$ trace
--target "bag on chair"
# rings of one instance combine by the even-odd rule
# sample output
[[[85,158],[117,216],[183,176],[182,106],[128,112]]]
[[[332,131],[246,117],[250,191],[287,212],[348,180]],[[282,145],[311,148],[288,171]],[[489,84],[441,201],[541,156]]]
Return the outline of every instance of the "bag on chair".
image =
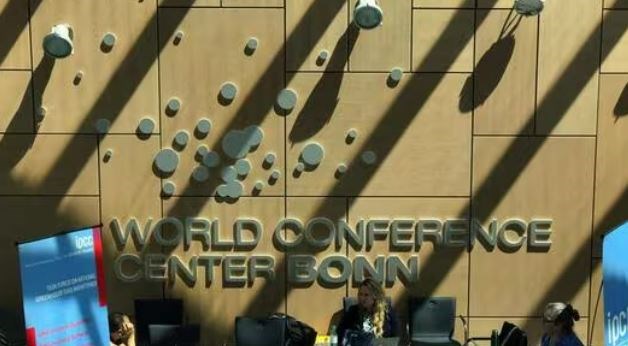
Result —
[[[506,321],[505,321],[499,334],[499,346],[527,346],[527,335],[525,332],[515,325]]]
[[[274,313],[269,316],[270,319],[284,319],[286,328],[286,339],[284,345],[287,346],[313,346],[316,340],[317,332],[311,327],[305,323],[297,320],[294,317],[280,313]]]

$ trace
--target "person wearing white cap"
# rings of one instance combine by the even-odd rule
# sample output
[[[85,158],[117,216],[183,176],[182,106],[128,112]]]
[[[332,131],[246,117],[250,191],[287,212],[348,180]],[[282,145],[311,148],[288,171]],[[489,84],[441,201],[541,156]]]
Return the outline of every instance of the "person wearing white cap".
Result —
[[[544,333],[541,340],[541,346],[583,346],[583,344],[573,330],[574,325],[574,321],[578,321],[580,318],[578,311],[568,304],[556,302],[554,303],[549,303],[546,307],[543,320],[544,328]]]

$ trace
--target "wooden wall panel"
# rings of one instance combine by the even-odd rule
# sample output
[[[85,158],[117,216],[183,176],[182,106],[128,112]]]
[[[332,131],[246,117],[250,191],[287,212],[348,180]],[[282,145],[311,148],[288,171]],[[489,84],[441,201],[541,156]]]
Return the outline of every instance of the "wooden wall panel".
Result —
[[[595,219],[594,256],[601,256],[602,245],[599,236],[622,224],[628,214],[628,163],[625,155],[628,148],[628,139],[626,135],[628,128],[628,83],[628,75],[604,75],[601,79],[598,124],[597,164],[595,198]]]
[[[584,317],[575,327],[583,342],[591,335],[593,346],[603,343],[603,304],[597,304],[601,275],[601,234],[622,222],[628,213],[628,167],[625,160],[628,107],[628,76],[626,0],[573,0],[569,7],[558,1],[546,1],[542,16],[522,18],[512,37],[495,45],[512,6],[512,0],[379,0],[384,10],[383,27],[360,31],[351,52],[354,0],[213,0],[103,1],[79,4],[70,0],[0,1],[0,185],[0,214],[6,221],[0,236],[0,269],[10,276],[8,287],[0,292],[0,323],[13,336],[22,337],[21,303],[14,242],[73,228],[103,223],[110,310],[133,314],[133,299],[164,296],[184,298],[186,321],[202,325],[202,345],[233,344],[234,317],[240,315],[262,316],[274,311],[290,313],[325,334],[345,295],[356,295],[354,286],[297,288],[287,284],[284,255],[272,245],[272,231],[278,220],[286,215],[308,220],[315,216],[349,219],[387,217],[466,217],[473,199],[472,216],[486,220],[552,218],[553,244],[549,252],[487,250],[479,243],[470,251],[434,248],[429,242],[420,250],[420,283],[407,289],[399,282],[388,290],[400,315],[407,315],[407,295],[457,296],[459,313],[470,317],[471,335],[488,335],[506,319],[526,328],[532,345],[540,335],[540,316],[547,301],[571,301]],[[201,268],[196,285],[139,282],[125,285],[113,276],[113,260],[121,253],[173,253],[185,262],[195,254],[273,255],[277,261],[277,281],[270,285],[258,278],[251,287],[225,287],[220,266],[214,268],[215,281],[207,284]],[[166,216],[219,218],[221,237],[232,237],[232,222],[238,217],[255,217],[266,227],[260,246],[251,251],[204,249],[195,241],[189,250],[162,248],[153,243],[143,252],[130,245],[116,249],[110,223],[115,216],[124,225],[131,218],[159,220],[164,209]],[[223,168],[234,163],[223,154],[222,141],[228,132],[259,124],[264,133],[262,144],[247,155],[253,170],[243,181],[245,197],[229,202],[213,198]],[[189,144],[178,150],[179,168],[167,180],[176,183],[176,197],[161,199],[161,181],[152,170],[158,150],[172,147],[175,134],[183,129],[189,133]],[[41,42],[54,24],[69,23],[74,29],[75,55],[59,60],[44,58]],[[224,158],[206,183],[193,183],[191,173],[199,164],[194,152],[203,144]],[[304,145],[316,142],[326,149],[322,163],[314,170],[293,174]],[[277,93],[287,85],[299,94],[295,109],[287,114],[276,108]],[[222,84],[229,81],[238,86],[236,99],[228,105],[217,98]],[[148,116],[156,123],[151,137],[143,140],[134,135],[140,120]],[[196,137],[193,130],[201,117],[213,121],[208,137]],[[111,135],[98,138],[93,135],[98,119],[109,119]],[[99,47],[106,32],[118,35],[113,51],[106,53]],[[386,85],[390,70],[398,66],[406,72],[397,86]],[[366,256],[409,253],[394,252],[380,241]],[[165,111],[169,99],[179,97],[182,107],[174,116]],[[245,54],[246,41],[255,36],[260,45],[253,55]],[[360,156],[371,149],[377,156],[374,166],[366,165]],[[262,159],[271,152],[278,156],[272,168],[262,167]],[[333,54],[320,67],[316,60],[323,48]],[[455,339],[463,340],[462,322],[456,319]],[[259,197],[251,191],[256,181],[266,183]],[[282,175],[272,186],[268,178],[275,168]],[[335,175],[340,162],[349,167],[344,177]],[[357,129],[357,140],[346,143],[348,130]],[[354,257],[358,252],[341,247],[338,251]],[[336,251],[329,249],[317,254],[319,259]],[[311,248],[300,248],[291,253],[314,252]],[[79,83],[74,80],[79,70],[84,74]]]
[[[475,8],[475,0],[413,0],[413,7],[424,8]]]
[[[273,186],[267,183],[272,170],[262,169],[262,163],[266,153],[273,152],[278,157],[272,169],[279,169],[283,176],[284,119],[273,110],[276,98],[283,85],[283,11],[278,9],[199,9],[191,9],[180,26],[170,22],[171,18],[182,16],[183,9],[165,9],[161,11],[163,27],[175,27],[186,34],[178,45],[174,45],[171,37],[161,36],[166,47],[160,59],[161,68],[162,122],[163,126],[162,143],[164,147],[172,146],[176,132],[184,130],[189,133],[190,141],[180,153],[179,167],[171,179],[177,186],[176,194],[193,195],[212,195],[220,180],[220,169],[232,163],[223,153],[221,141],[231,131],[241,131],[250,126],[260,126],[265,134],[261,145],[247,156],[253,168],[245,183],[245,194],[250,195],[257,179],[266,183],[262,195],[283,195],[284,180],[282,176]],[[206,145],[210,150],[218,152],[222,159],[222,166],[210,170],[210,179],[204,183],[192,183],[190,177],[193,170],[198,164],[194,159],[198,145]],[[238,88],[236,97],[231,104],[222,105],[218,99],[221,86],[227,82],[233,82]],[[198,139],[194,136],[195,125],[202,118],[207,118],[213,123],[210,133],[206,138]],[[259,47],[252,56],[245,55],[244,50],[248,37],[258,37]],[[168,115],[165,110],[167,104],[173,96],[180,100],[181,108],[175,116]]]
[[[390,248],[390,238],[376,238],[372,249],[366,253],[363,248],[360,252],[352,246],[348,246],[349,257],[353,258],[357,255],[363,255],[373,261],[376,255],[396,255],[405,262],[412,255],[417,255],[419,259],[419,280],[415,285],[406,286],[399,280],[391,287],[386,287],[386,294],[391,297],[397,314],[405,324],[407,320],[407,314],[408,298],[413,297],[440,296],[456,297],[456,315],[467,315],[469,271],[468,253],[462,248],[435,248],[431,242],[425,242],[420,249],[406,252]],[[465,210],[469,202],[468,198],[369,198],[361,197],[351,200],[349,212],[349,225],[355,225],[361,219],[369,220],[378,219],[388,220],[395,219],[403,219],[416,220],[423,218],[431,218],[443,220],[468,217]],[[459,340],[463,340],[463,330],[461,324],[457,321],[455,338]],[[352,285],[349,290],[349,296],[357,296],[357,289]]]
[[[159,6],[162,7],[221,7],[221,0],[159,0]]]
[[[375,196],[464,196],[469,194],[469,172],[471,125],[471,118],[458,110],[459,94],[468,75],[421,75],[405,76],[396,89],[386,86],[386,74],[324,74],[297,74],[289,86],[302,95],[310,95],[308,100],[300,99],[298,105],[288,119],[288,190],[290,195],[352,195]],[[416,115],[399,113],[388,115],[389,108],[393,102],[405,102],[398,99],[399,92],[410,85],[417,88],[408,94],[417,97],[427,92],[424,86],[436,84],[440,79],[438,86],[422,109]],[[316,142],[326,149],[323,161],[313,172],[305,172],[297,177],[292,174],[303,147],[310,142]],[[377,157],[376,170],[364,163],[360,157],[364,151],[374,151]],[[393,150],[389,153],[382,152],[378,147],[363,147],[368,143],[387,143],[394,140]],[[343,163],[350,169],[340,179],[336,179],[335,172],[339,163]],[[357,129],[358,138],[348,146],[345,141],[348,130]],[[413,84],[408,83],[409,78],[417,78]],[[410,123],[403,123],[404,119],[410,119]],[[325,89],[319,85],[330,85]],[[421,162],[419,169],[416,162]]]
[[[3,274],[3,287],[0,291],[0,321],[11,339],[23,339],[24,331],[22,301],[18,258],[15,242],[27,241],[68,230],[97,225],[99,221],[99,204],[98,197],[75,197],[57,196],[53,197],[37,196],[16,196],[12,197],[2,196],[0,200],[0,215],[3,225],[0,235],[0,261]]]
[[[155,3],[150,1],[134,1],[116,0],[104,2],[77,2],[70,0],[52,1],[43,1],[31,18],[33,41],[33,61],[36,66],[44,65],[42,40],[55,24],[66,23],[72,27],[74,34],[74,55],[56,61],[50,74],[38,73],[35,66],[34,84],[36,93],[42,97],[42,103],[47,112],[39,131],[66,133],[71,132],[96,133],[95,123],[100,119],[107,119],[111,124],[110,133],[134,133],[141,118],[145,116],[157,116],[158,99],[157,70],[157,27]],[[117,37],[113,50],[107,53],[101,51],[102,38],[110,31]],[[83,77],[77,85],[74,81],[78,71],[83,71]],[[41,0],[30,0],[37,3]]]
[[[540,18],[538,80],[536,134],[595,135],[598,79],[596,73],[599,59],[601,11],[601,0],[574,0],[569,7],[559,2],[547,2]],[[565,89],[559,92],[554,88],[561,80]],[[572,99],[573,94],[578,96]]]
[[[346,0],[329,0],[325,1],[315,0],[291,0],[286,5],[286,67],[287,71],[306,70],[342,71],[347,69],[347,48],[348,40],[346,35],[348,26],[348,4]],[[324,50],[328,52],[328,57],[325,61],[319,60],[319,54]]]
[[[29,39],[29,9],[27,1],[0,0],[0,32],[2,32],[0,39],[0,70],[5,69],[27,69],[31,68],[30,44]]]
[[[123,283],[115,277],[113,263],[118,256],[126,253],[141,254],[155,249],[149,249],[143,251],[128,242],[124,248],[119,248],[114,240],[112,222],[115,217],[124,229],[131,218],[135,218],[142,229],[145,223],[149,218],[153,220],[153,224],[161,218],[160,179],[153,174],[152,170],[154,153],[159,150],[159,140],[156,136],[144,141],[139,139],[134,135],[117,135],[106,137],[100,145],[101,198],[103,230],[103,240],[105,252],[106,270],[106,281],[108,285],[108,306],[111,311],[133,311],[134,307],[133,303],[135,298],[162,297],[162,285],[143,281],[136,283]],[[109,159],[104,158],[110,149],[113,153]]]
[[[46,194],[65,195],[91,195],[95,196],[99,195],[96,140],[93,136],[51,135],[13,135],[7,134],[0,137],[0,183],[0,194],[13,194],[36,195]]]
[[[605,58],[601,66],[601,72],[628,72],[628,34],[625,32],[628,27],[628,12],[622,11],[604,11],[605,18],[612,18],[612,20],[607,19],[604,21],[602,39],[602,53]]]
[[[308,287],[304,287],[289,283],[286,297],[287,313],[305,322],[322,334],[329,334],[331,325],[340,322],[332,317],[342,310],[342,300],[345,296],[347,289],[346,285],[335,287],[323,287],[316,282]],[[287,218],[296,218],[305,223],[310,220],[317,217],[325,217],[336,223],[339,219],[347,220],[346,209],[346,198],[299,198],[293,197],[287,199]],[[333,245],[322,251],[311,246],[305,245],[287,253],[291,255],[301,254],[315,255],[319,262],[326,257],[332,255],[346,255],[346,246],[337,248]],[[314,234],[320,234],[321,239],[328,234],[327,230],[314,230]],[[315,309],[307,302],[317,302]]]
[[[476,0],[477,7],[480,8],[498,8],[509,9],[513,7],[513,1],[509,0]]]
[[[0,95],[4,95],[0,104],[0,132],[15,133],[31,133],[33,130],[33,107],[32,90],[30,82],[31,72],[13,71],[0,71]]]
[[[626,0],[604,0],[604,8],[619,9],[623,9],[628,8],[628,1]]]
[[[284,7],[284,0],[222,0],[222,6],[227,7]]]
[[[594,152],[594,138],[515,138],[491,138],[476,138],[474,142],[474,159],[473,183],[474,193],[473,216],[486,226],[491,219],[502,220],[516,218],[528,221],[532,219],[552,219],[552,247],[546,252],[530,250],[525,245],[513,254],[496,248],[491,252],[478,243],[471,254],[471,316],[537,316],[542,314],[542,306],[545,302],[567,300],[582,312],[586,311],[589,297],[588,287],[591,250],[590,245],[592,208]],[[505,179],[517,176],[505,191],[500,191]],[[501,297],[487,305],[484,297]],[[517,159],[517,163],[501,158],[505,154]],[[527,156],[532,158],[526,166],[519,165],[521,161],[527,162]],[[496,170],[501,173],[489,178],[489,174]],[[499,285],[494,282],[508,283]]]
[[[355,44],[354,50],[350,58],[350,71],[389,71],[395,67],[401,68],[405,71],[410,71],[410,35],[411,25],[412,5],[409,0],[382,0],[379,2],[384,14],[383,25],[373,30],[362,30]],[[350,0],[351,20],[353,20],[353,10],[356,4],[356,0]]]
[[[543,323],[542,318],[528,318],[507,317],[503,318],[471,318],[469,321],[469,332],[471,337],[490,337],[493,329],[501,330],[502,322],[507,321],[513,323],[521,328],[525,328],[528,338],[528,345],[539,345],[543,334]],[[583,317],[580,321],[575,323],[574,330],[579,339],[586,345],[586,342],[588,335],[587,327],[588,319]],[[476,344],[479,346],[488,346],[490,343],[480,341]],[[582,314],[582,310],[578,312]]]
[[[474,10],[425,9],[413,10],[413,33],[412,66],[413,71],[422,72],[471,72],[473,68],[473,48]]]
[[[286,307],[285,298],[286,283],[282,272],[278,272],[275,280],[271,286],[262,278],[256,279],[254,283],[245,287],[226,287],[222,281],[223,273],[221,266],[215,266],[214,271],[214,281],[209,286],[205,285],[205,275],[199,274],[198,281],[194,287],[190,287],[179,280],[166,287],[166,296],[184,299],[185,316],[190,323],[200,323],[203,345],[221,345],[225,342],[232,345],[235,317],[243,315],[261,317],[273,312],[285,312]],[[246,256],[257,255],[269,255],[274,257],[278,267],[285,256],[274,248],[272,241],[273,230],[277,223],[285,214],[283,198],[241,198],[237,204],[218,203],[211,199],[201,198],[183,197],[170,200],[164,203],[164,212],[166,216],[185,217],[202,217],[211,220],[220,220],[220,239],[232,239],[233,225],[236,218],[255,218],[264,226],[264,231],[258,247],[251,251],[237,251],[217,249],[210,249],[212,255],[233,254]],[[181,245],[174,249],[168,249],[170,253],[179,256],[185,264],[192,255],[208,254],[199,242],[192,242],[191,246],[186,252]],[[205,205],[200,212],[196,212],[198,203]]]
[[[534,130],[533,125],[535,108],[536,61],[537,31],[538,17],[523,17],[520,21],[507,10],[478,10],[478,17],[485,18],[476,33],[474,97],[474,104],[476,108],[474,115],[474,134],[499,134],[503,135],[532,134]],[[503,27],[507,29],[502,34]]]

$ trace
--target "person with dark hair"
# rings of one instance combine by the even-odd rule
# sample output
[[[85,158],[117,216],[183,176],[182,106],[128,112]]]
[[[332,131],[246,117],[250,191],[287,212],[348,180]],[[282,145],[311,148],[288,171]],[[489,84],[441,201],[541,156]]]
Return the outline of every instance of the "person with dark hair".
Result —
[[[541,340],[541,346],[583,346],[583,344],[573,330],[574,322],[579,320],[580,318],[579,312],[569,304],[561,303],[551,303],[546,306],[543,319],[544,327],[544,333]]]
[[[359,284],[358,297],[358,304],[350,307],[343,315],[338,327],[337,332],[338,337],[341,346],[347,344],[350,339],[351,331],[370,339],[384,337],[392,337],[397,336],[397,321],[396,316],[391,306],[387,303],[384,291],[381,285],[376,281],[369,277]]]
[[[123,345],[126,346],[136,346],[135,333],[135,329],[133,324],[128,316],[122,313],[116,313],[111,313],[108,318],[109,322],[110,340],[110,346],[114,345],[119,346]]]

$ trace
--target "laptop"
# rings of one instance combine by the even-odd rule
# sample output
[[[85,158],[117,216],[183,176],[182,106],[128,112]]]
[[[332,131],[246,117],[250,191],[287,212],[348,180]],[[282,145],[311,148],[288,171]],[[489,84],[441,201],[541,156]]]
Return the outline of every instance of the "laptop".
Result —
[[[373,339],[373,345],[376,346],[396,346],[400,345],[400,337],[382,337],[378,338]]]

